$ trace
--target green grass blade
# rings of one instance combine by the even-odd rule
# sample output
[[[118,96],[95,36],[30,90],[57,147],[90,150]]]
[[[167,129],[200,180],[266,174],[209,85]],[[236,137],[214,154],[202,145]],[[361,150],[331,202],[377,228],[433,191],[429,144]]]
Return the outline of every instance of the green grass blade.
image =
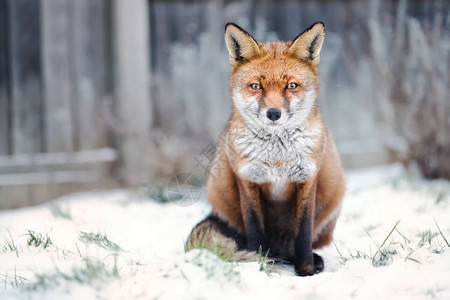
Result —
[[[396,228],[400,221],[399,219],[397,222],[390,232],[381,245],[380,248],[383,247],[386,242]]]
[[[448,241],[442,232],[436,220],[434,219],[436,218],[433,218],[436,225],[440,233],[448,247],[450,247],[450,245]]]

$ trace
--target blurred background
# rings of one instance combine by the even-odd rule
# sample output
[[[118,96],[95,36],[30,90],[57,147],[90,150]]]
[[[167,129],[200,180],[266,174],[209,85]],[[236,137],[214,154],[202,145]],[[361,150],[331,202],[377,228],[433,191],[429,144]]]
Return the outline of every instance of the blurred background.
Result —
[[[346,168],[359,168],[398,161],[418,168],[426,178],[450,178],[450,1],[196,1],[96,0],[0,0],[0,210],[41,203],[63,194],[81,190],[142,185],[164,185],[178,172],[192,173],[201,178],[207,176],[212,153],[231,111],[228,87],[229,63],[223,35],[226,22],[236,22],[260,41],[293,39],[316,21],[323,21],[327,27],[319,68],[321,80],[319,102],[327,122],[334,134]]]

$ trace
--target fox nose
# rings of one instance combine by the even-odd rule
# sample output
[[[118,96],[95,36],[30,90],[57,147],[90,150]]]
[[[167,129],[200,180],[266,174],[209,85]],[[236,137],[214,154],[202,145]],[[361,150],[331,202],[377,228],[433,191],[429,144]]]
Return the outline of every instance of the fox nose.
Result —
[[[281,111],[278,109],[274,108],[270,108],[267,112],[267,118],[272,121],[276,121],[276,120],[280,119],[281,115]]]

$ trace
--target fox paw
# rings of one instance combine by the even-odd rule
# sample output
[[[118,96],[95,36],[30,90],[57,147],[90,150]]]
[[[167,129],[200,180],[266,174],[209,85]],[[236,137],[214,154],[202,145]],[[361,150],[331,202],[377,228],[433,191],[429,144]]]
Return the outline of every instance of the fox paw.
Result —
[[[320,273],[324,268],[324,262],[320,255],[313,253],[313,264],[302,264],[300,265],[295,267],[295,269],[296,275],[304,277],[305,276],[312,276],[312,275]]]
[[[314,258],[314,273],[317,274],[323,271],[324,269],[324,262],[321,256],[317,255],[318,254],[313,253]]]

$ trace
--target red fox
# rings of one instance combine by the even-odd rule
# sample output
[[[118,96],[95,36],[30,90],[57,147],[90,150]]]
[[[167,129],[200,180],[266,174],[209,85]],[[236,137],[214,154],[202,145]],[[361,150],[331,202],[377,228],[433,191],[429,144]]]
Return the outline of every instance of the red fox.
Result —
[[[297,275],[306,276],[321,272],[324,267],[323,259],[312,250],[330,244],[345,190],[345,176],[332,134],[325,124],[317,103],[319,79],[316,69],[320,58],[319,54],[324,40],[325,28],[323,23],[319,22],[311,26],[291,42],[257,42],[251,35],[235,24],[229,22],[225,28],[225,39],[232,71],[229,84],[233,107],[232,115],[221,137],[206,185],[208,197],[212,207],[212,213],[192,230],[186,245],[188,249],[201,247],[201,240],[206,238],[210,241],[226,243],[227,248],[231,243],[233,251],[269,251],[270,255],[293,263]]]

